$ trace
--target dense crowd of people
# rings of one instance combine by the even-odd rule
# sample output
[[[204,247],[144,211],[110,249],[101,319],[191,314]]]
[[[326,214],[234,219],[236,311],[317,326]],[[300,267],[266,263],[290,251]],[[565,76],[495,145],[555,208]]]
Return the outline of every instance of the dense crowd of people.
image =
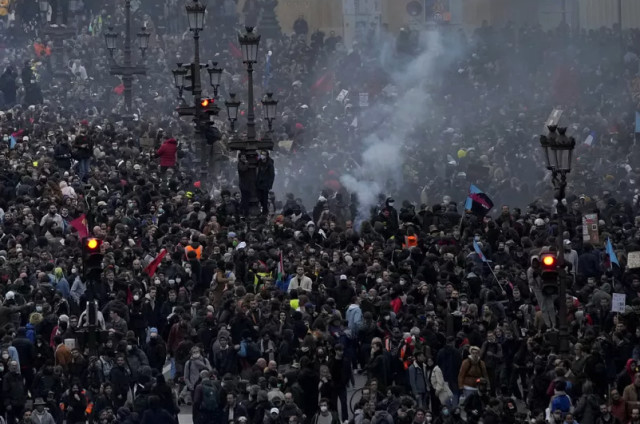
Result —
[[[149,75],[135,81],[135,120],[124,122],[120,80],[109,75],[102,34],[106,25],[123,26],[123,3],[86,1],[63,18],[76,35],[65,41],[70,59],[66,78],[56,74],[36,2],[22,1],[2,21],[0,147],[0,415],[7,424],[117,423],[122,424],[177,423],[179,411],[192,413],[194,424],[223,421],[233,424],[430,424],[485,423],[640,424],[640,273],[631,253],[640,251],[640,218],[633,116],[640,51],[638,30],[544,31],[537,26],[481,27],[472,33],[441,27],[445,49],[435,55],[437,66],[421,88],[434,104],[406,129],[407,120],[366,117],[380,105],[402,110],[403,84],[397,77],[428,49],[408,30],[394,37],[374,33],[347,49],[337,34],[310,33],[302,16],[294,32],[264,42],[271,53],[269,69],[258,69],[258,93],[274,92],[281,104],[274,126],[275,152],[261,152],[258,185],[263,215],[251,219],[236,179],[243,162],[228,151],[226,124],[216,120],[224,137],[214,145],[209,180],[194,171],[199,136],[173,113],[177,102],[169,92],[172,63],[190,60],[191,42],[178,1],[137,1],[133,18],[153,33],[146,59]],[[234,0],[210,4],[211,31],[203,32],[203,54],[225,68],[221,97],[248,89],[233,30],[260,17],[269,1],[251,1],[237,14]],[[552,108],[563,109],[561,122],[578,141],[566,199],[558,205],[538,153],[538,137]],[[404,159],[373,202],[344,182],[367,165],[367,136],[401,132],[407,138],[397,145]],[[568,290],[566,300],[543,293],[540,257],[562,244]],[[102,240],[102,269],[97,282],[83,277],[82,232]],[[496,205],[485,217],[464,210],[470,183],[482,188]],[[566,302],[570,355],[560,354],[557,334],[560,302]],[[624,312],[611,312],[614,293],[626,295]],[[582,216],[594,212],[597,220],[585,229]],[[392,47],[390,55],[380,58],[376,44]],[[99,306],[95,318],[87,303],[96,300]],[[368,92],[368,103],[357,102],[359,92]]]

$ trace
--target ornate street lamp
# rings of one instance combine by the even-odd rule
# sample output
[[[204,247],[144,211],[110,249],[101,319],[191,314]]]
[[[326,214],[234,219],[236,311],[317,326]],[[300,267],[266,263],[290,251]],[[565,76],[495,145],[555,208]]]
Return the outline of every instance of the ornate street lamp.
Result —
[[[115,51],[118,37],[119,37],[119,34],[114,31],[114,27],[113,26],[109,26],[107,31],[106,31],[104,36],[105,38],[105,43],[107,48],[112,58]]]
[[[214,97],[218,97],[218,90],[222,79],[223,69],[218,67],[218,62],[213,62],[208,65],[207,69],[209,74],[210,80],[210,84],[214,90]]]
[[[122,64],[117,64],[114,55],[119,35],[111,25],[105,35],[105,43],[110,55],[110,74],[121,76],[124,87],[124,105],[126,110],[125,119],[132,119],[133,98],[132,93],[133,76],[138,75],[146,75],[146,67],[144,64],[144,56],[149,44],[150,34],[144,27],[140,32],[136,34],[142,58],[141,64],[133,64],[132,51],[131,4],[131,0],[125,0],[125,36],[123,50],[123,59]]]
[[[236,99],[236,93],[229,93],[230,99],[224,102],[226,107],[228,119],[230,123],[232,131],[235,131],[235,123],[237,120],[239,107],[242,103]]]
[[[566,290],[567,278],[564,266],[563,240],[565,212],[566,208],[563,203],[567,184],[566,176],[570,173],[571,169],[573,153],[576,143],[575,139],[566,135],[566,128],[560,128],[556,126],[548,126],[549,135],[540,135],[540,142],[546,163],[546,167],[552,174],[552,181],[555,193],[557,216],[558,223],[556,241],[558,278],[558,297],[559,301],[558,316],[558,344],[559,354],[569,354],[569,333],[567,319]]]
[[[150,33],[144,25],[141,29],[141,31],[136,34],[138,41],[139,47],[143,56],[144,56],[147,49],[148,49],[150,37],[151,35]]]
[[[204,21],[206,6],[201,3],[197,0],[193,0],[192,2],[186,5],[187,14],[189,27],[191,31],[195,31],[194,32],[203,30],[204,25]]]
[[[264,116],[268,123],[269,133],[273,132],[272,131],[272,123],[276,116],[277,110],[278,101],[273,98],[273,93],[266,93],[266,95],[262,101]]]
[[[242,53],[243,59],[243,63],[248,64],[252,64],[257,63],[258,53],[258,49],[260,41],[261,36],[256,34],[253,32],[254,28],[252,27],[246,27],[246,34],[238,35],[238,39],[241,46]]]

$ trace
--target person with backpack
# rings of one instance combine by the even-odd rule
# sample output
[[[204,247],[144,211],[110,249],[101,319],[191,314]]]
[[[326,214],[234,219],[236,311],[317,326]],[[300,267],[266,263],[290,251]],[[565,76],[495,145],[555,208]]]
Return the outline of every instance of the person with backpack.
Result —
[[[206,370],[210,372],[212,368],[208,360],[202,356],[200,348],[198,346],[194,346],[191,350],[191,354],[190,359],[186,361],[184,368],[184,377],[185,387],[181,396],[182,399],[189,404],[196,386],[200,378],[201,371]]]
[[[203,377],[201,383],[196,386],[193,395],[193,408],[192,412],[194,424],[201,424],[219,421],[222,417],[222,412],[220,394],[222,389],[220,384],[216,379],[216,373],[203,370],[202,373]]]

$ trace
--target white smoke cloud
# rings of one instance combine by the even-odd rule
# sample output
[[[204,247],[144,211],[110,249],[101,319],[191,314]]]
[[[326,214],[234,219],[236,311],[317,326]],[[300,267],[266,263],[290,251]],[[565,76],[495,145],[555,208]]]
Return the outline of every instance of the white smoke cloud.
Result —
[[[362,141],[364,148],[359,168],[350,175],[341,176],[341,183],[351,192],[357,193],[359,201],[359,221],[369,218],[369,212],[377,203],[377,196],[386,190],[392,190],[402,184],[402,173],[405,160],[405,148],[414,137],[415,127],[423,122],[434,105],[426,85],[436,82],[441,65],[459,57],[460,51],[449,46],[445,50],[440,33],[437,29],[429,29],[419,35],[420,54],[405,64],[399,65],[394,55],[395,47],[393,39],[383,44],[379,60],[386,71],[391,75],[392,84],[397,88],[397,96],[390,101],[374,104],[357,119],[362,132]]]

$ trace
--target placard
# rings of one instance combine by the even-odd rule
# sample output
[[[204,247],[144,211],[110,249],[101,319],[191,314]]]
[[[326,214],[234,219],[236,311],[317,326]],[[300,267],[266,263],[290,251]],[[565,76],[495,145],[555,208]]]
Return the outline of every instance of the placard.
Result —
[[[614,312],[623,313],[625,312],[626,302],[626,294],[622,293],[613,293],[612,296],[612,302],[611,311]]]
[[[555,108],[551,113],[549,117],[545,123],[545,126],[544,131],[547,131],[547,127],[550,126],[557,126],[559,122],[563,112],[563,110]]]
[[[583,241],[593,244],[599,244],[598,218],[598,214],[594,213],[583,215],[582,223],[583,225]]]
[[[628,269],[633,269],[640,268],[640,251],[636,251],[628,253],[627,260],[627,265]]]
[[[362,107],[368,107],[369,105],[369,94],[365,92],[363,93],[359,93],[359,106]]]
[[[338,95],[336,99],[336,101],[341,102],[343,102],[346,98],[349,92],[347,91],[349,90],[342,89]]]

